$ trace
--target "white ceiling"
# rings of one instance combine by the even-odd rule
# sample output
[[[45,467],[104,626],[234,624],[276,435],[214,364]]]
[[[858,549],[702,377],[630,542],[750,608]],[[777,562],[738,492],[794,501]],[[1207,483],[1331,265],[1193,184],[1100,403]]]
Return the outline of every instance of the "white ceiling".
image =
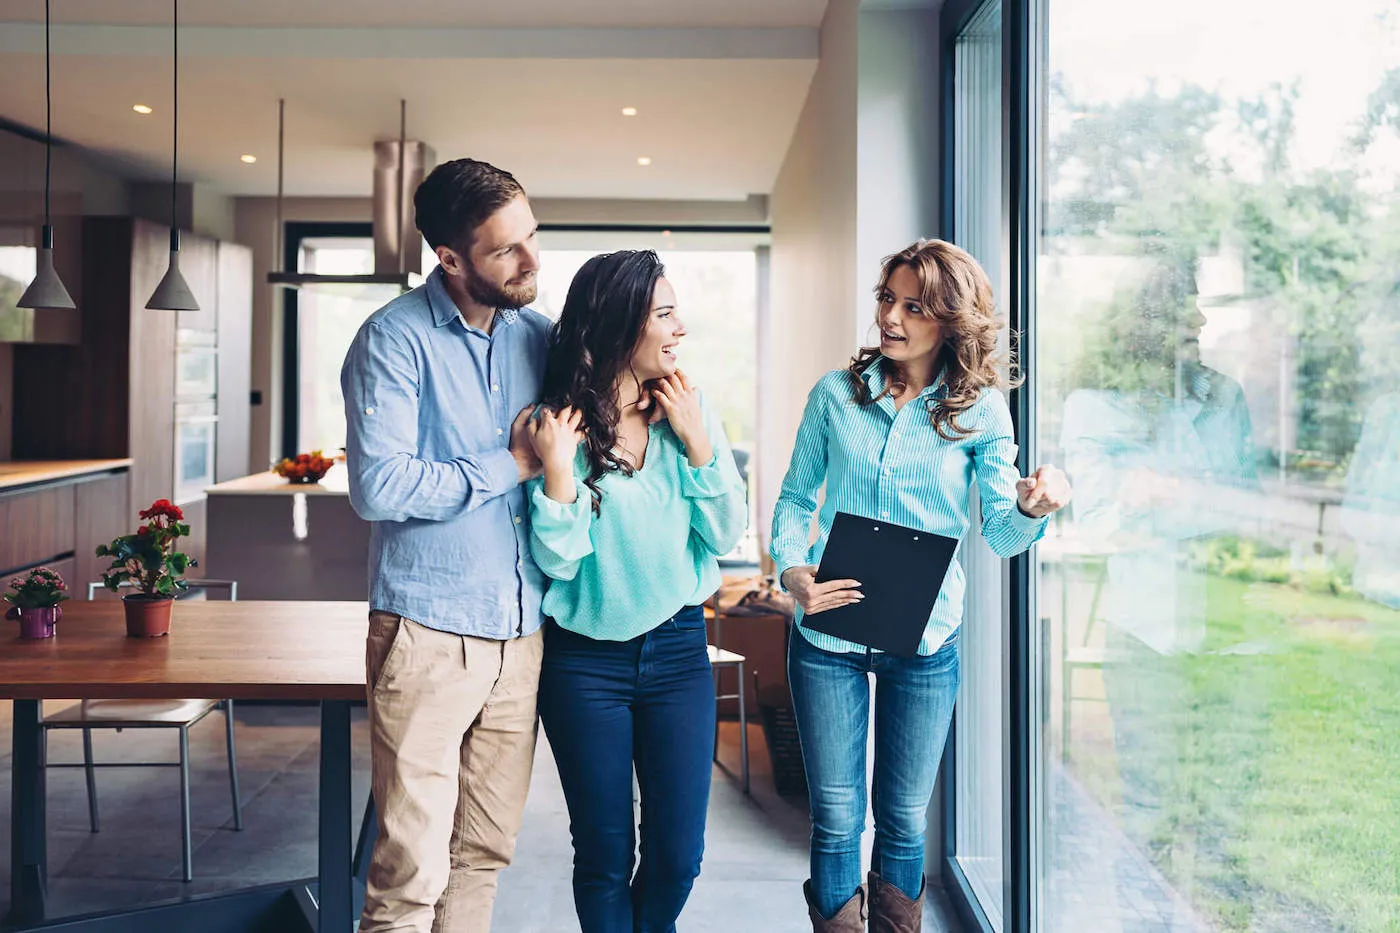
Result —
[[[383,0],[179,0],[181,25],[232,26],[409,27],[510,28],[543,27],[812,27],[820,25],[827,0],[509,0],[400,0],[396,3]],[[169,24],[172,12],[170,0],[58,0],[51,5],[54,23]],[[44,22],[44,0],[0,0],[0,21]]]
[[[399,98],[408,103],[408,135],[431,144],[440,159],[470,154],[512,170],[533,195],[547,197],[737,199],[771,190],[815,69],[818,27],[827,0],[576,0],[513,0],[509,3],[429,0],[388,4],[378,0],[185,0],[181,4],[180,107],[181,177],[235,196],[276,193],[277,99],[287,99],[285,187],[289,196],[367,195],[371,190],[371,142],[398,136]],[[104,0],[55,2],[53,134],[105,154],[134,176],[161,179],[169,172],[171,75],[169,3]],[[43,4],[37,0],[0,0],[0,117],[43,128]],[[130,110],[139,101],[156,109],[147,117]],[[255,166],[239,162],[243,152],[258,156]],[[638,107],[638,117],[622,117],[622,106]]]

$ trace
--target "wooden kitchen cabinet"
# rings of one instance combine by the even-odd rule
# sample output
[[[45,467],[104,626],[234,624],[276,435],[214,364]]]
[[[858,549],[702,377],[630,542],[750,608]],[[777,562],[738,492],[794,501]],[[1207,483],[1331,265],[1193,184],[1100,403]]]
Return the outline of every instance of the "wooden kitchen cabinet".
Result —
[[[148,310],[144,305],[169,266],[169,229],[161,224],[125,217],[88,217],[82,223],[81,342],[74,346],[14,346],[15,387],[12,456],[17,460],[70,460],[96,458],[131,458],[125,522],[133,528],[137,510],[160,498],[177,500],[176,364],[179,347],[217,345],[216,382],[196,405],[217,415],[209,474],[181,504],[200,498],[202,486],[247,472],[249,437],[249,386],[251,359],[252,259],[248,248],[192,235],[182,237],[181,269],[202,307],[197,313]]]
[[[136,519],[130,507],[128,464],[125,459],[108,461],[58,462],[8,465],[2,476],[5,485],[0,486],[0,526],[8,531],[0,540],[0,577],[6,578],[43,564],[57,570],[67,582],[72,599],[85,598],[87,583],[97,581],[111,561],[96,556],[95,547],[136,529]]]
[[[218,316],[217,327],[218,349],[218,383],[216,469],[216,482],[225,482],[250,473],[249,455],[251,432],[251,359],[253,258],[251,249],[239,244],[220,242],[218,246]]]
[[[74,550],[74,490],[72,485],[65,484],[31,492],[0,496],[0,526],[8,532],[0,537],[0,570],[25,567],[49,561],[60,555],[71,554]]]
[[[200,308],[198,311],[175,311],[177,328],[207,331],[215,331],[217,327],[220,294],[218,268],[220,242],[206,237],[184,233],[181,240],[181,270]]]

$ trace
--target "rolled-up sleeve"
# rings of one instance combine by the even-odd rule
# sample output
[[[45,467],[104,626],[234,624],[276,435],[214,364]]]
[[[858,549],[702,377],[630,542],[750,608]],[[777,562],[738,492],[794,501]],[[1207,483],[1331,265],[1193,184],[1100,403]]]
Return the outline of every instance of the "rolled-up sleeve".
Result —
[[[502,446],[441,461],[418,457],[419,362],[403,340],[375,321],[362,327],[348,353],[340,376],[347,421],[347,462],[350,500],[357,514],[367,521],[445,520],[473,510],[489,500],[515,489],[519,484],[519,471],[511,452]]]
[[[1005,400],[998,391],[988,391],[979,404],[983,408],[982,429],[973,448],[974,467],[981,503],[983,536],[993,551],[1001,557],[1009,557],[1024,551],[1043,536],[1048,525],[1048,517],[1033,518],[1024,514],[1018,506],[1016,483],[1020,475],[1016,462],[1018,448],[1014,440],[1010,413]]]

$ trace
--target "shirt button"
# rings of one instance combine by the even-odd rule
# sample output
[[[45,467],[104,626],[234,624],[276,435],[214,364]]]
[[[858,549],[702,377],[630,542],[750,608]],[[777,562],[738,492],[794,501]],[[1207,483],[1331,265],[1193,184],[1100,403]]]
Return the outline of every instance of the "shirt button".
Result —
[[[498,436],[502,436],[504,432],[503,429],[498,428],[497,430],[496,428],[496,433]]]
[[[495,392],[499,392],[499,385],[493,385],[492,387],[492,391]]]
[[[364,415],[373,415],[376,410],[372,407],[368,407],[364,409]]]
[[[518,516],[514,518],[514,524],[519,525],[520,525],[522,521],[521,517]]]

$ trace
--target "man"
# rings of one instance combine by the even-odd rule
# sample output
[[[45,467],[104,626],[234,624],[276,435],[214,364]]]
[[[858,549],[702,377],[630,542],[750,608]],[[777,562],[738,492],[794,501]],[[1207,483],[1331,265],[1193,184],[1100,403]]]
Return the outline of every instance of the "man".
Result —
[[[370,618],[366,657],[372,760],[372,787],[379,823],[360,931],[488,932],[499,871],[510,862],[529,782],[536,739],[536,694],[543,645],[540,606],[545,580],[530,557],[528,511],[521,484],[542,471],[528,437],[527,420],[541,390],[550,322],[525,306],[537,296],[537,224],[522,188],[511,175],[483,162],[463,158],[437,166],[415,192],[416,223],[441,263],[423,285],[389,303],[364,322],[342,369],[351,503],[370,524]]]

